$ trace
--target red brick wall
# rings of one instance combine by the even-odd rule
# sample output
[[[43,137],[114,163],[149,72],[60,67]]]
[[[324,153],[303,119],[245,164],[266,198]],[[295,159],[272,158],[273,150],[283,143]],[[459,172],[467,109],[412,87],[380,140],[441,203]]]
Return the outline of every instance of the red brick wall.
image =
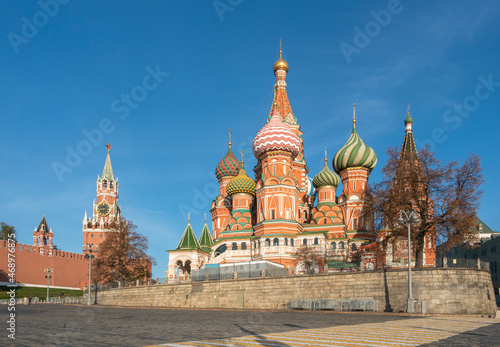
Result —
[[[82,287],[82,282],[88,281],[88,262],[82,254],[67,252],[59,250],[53,250],[53,255],[44,254],[40,254],[37,247],[17,243],[15,253],[15,280],[19,283],[47,285],[45,268],[52,268],[50,286],[76,287],[74,288]],[[0,281],[4,282],[8,282],[8,255],[9,251],[6,241],[0,240]]]

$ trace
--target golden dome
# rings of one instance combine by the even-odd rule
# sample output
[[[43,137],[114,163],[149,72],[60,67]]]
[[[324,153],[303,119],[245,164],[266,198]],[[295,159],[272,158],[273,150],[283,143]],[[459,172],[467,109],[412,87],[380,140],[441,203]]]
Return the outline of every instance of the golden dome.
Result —
[[[276,73],[277,70],[283,70],[286,72],[288,72],[289,68],[288,64],[282,57],[282,50],[280,50],[280,56],[278,60],[274,63],[273,68],[274,73]]]

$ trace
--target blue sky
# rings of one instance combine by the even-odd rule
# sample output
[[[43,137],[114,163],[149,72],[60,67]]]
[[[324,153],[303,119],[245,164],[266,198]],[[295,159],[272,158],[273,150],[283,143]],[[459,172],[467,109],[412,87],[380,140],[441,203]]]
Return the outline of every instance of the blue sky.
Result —
[[[500,90],[500,3],[493,1],[356,1],[254,1],[246,0],[194,1],[43,1],[45,11],[37,1],[1,2],[0,45],[0,112],[3,132],[0,141],[0,220],[17,227],[19,242],[32,244],[32,232],[44,214],[60,249],[81,253],[82,241],[82,220],[85,209],[91,210],[97,175],[101,175],[106,155],[105,144],[110,141],[113,169],[120,182],[120,203],[123,215],[136,223],[150,242],[150,252],[158,261],[153,277],[163,277],[169,260],[165,250],[175,248],[186,225],[188,210],[197,235],[201,232],[204,216],[216,194],[215,166],[227,151],[227,128],[232,128],[234,148],[245,150],[248,168],[257,162],[251,153],[251,141],[265,121],[270,108],[275,78],[272,69],[282,38],[285,59],[289,62],[288,93],[294,113],[304,132],[305,154],[312,178],[322,167],[323,147],[327,147],[330,159],[347,140],[351,130],[352,103],[356,102],[358,134],[375,150],[380,160],[369,180],[379,181],[387,147],[402,145],[406,105],[410,101],[417,144],[431,143],[441,161],[464,160],[473,152],[482,157],[485,193],[479,215],[493,230],[500,230],[498,218],[498,169]],[[93,134],[94,144],[85,147],[85,133]],[[66,158],[70,151],[80,151],[79,160]],[[125,99],[133,92],[138,101]]]

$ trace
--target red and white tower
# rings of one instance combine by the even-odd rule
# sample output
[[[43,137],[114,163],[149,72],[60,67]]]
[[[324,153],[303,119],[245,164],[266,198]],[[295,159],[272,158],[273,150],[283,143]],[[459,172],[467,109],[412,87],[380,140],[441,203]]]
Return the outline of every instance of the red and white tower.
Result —
[[[97,178],[96,200],[94,200],[91,218],[87,216],[86,210],[83,221],[83,247],[85,251],[88,243],[97,246],[94,250],[98,251],[99,246],[105,239],[109,224],[114,221],[120,220],[121,216],[120,208],[118,204],[118,179],[114,177],[109,152],[112,146],[108,143],[106,147],[108,151],[103,171],[102,176]]]

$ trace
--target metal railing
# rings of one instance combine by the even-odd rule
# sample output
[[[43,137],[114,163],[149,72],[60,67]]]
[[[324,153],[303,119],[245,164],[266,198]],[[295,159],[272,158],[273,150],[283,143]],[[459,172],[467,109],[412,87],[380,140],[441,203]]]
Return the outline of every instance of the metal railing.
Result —
[[[67,297],[65,296],[61,297],[57,296],[59,297],[50,297],[49,299],[49,303],[60,304],[78,304],[82,303],[83,298],[81,297]],[[31,304],[43,303],[47,303],[46,298],[32,297]],[[24,297],[19,299],[19,297],[15,299],[17,305],[18,304],[25,304],[25,301]],[[11,299],[0,299],[0,305],[8,304],[10,300]],[[29,303],[27,302],[26,302],[27,305]]]
[[[289,308],[293,310],[323,310],[346,311],[378,311],[378,301],[373,299],[343,299],[345,300],[337,299],[293,299],[289,304]]]
[[[207,281],[206,280],[210,281],[234,279],[246,278],[269,277],[274,277],[289,276],[289,269],[271,265],[267,263],[260,264],[241,264],[232,266],[216,267],[212,267],[191,271],[191,282]]]
[[[436,267],[458,267],[475,268],[490,271],[490,266],[489,262],[484,261],[480,259],[452,258],[444,257],[442,258],[436,258]]]

